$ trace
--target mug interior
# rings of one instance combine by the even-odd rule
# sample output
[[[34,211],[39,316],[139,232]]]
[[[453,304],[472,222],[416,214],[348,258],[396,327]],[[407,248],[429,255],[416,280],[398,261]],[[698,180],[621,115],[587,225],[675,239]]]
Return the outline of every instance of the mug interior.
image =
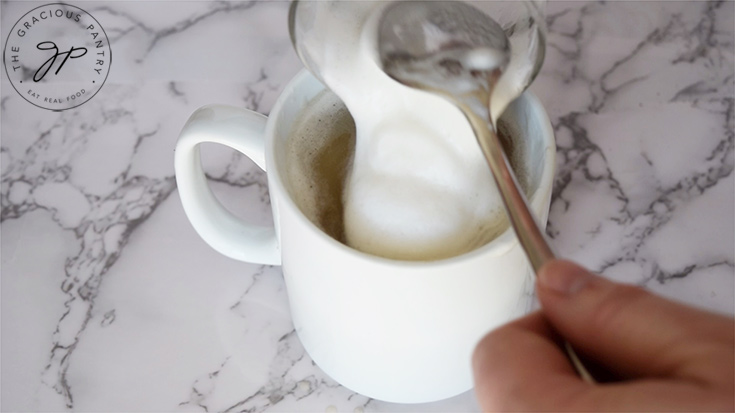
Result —
[[[511,104],[501,118],[508,125],[510,130],[522,144],[522,160],[518,166],[526,171],[527,190],[526,195],[529,200],[529,205],[537,216],[542,215],[541,223],[545,224],[555,165],[555,145],[553,131],[549,120],[541,104],[533,94],[527,92]],[[306,70],[301,70],[285,88],[272,110],[266,132],[266,152],[267,170],[273,185],[284,195],[284,205],[277,206],[296,209],[307,224],[333,242],[358,254],[362,254],[375,259],[381,259],[395,262],[399,261],[366,254],[352,248],[332,238],[311,221],[300,209],[294,200],[291,186],[287,179],[286,166],[286,151],[288,140],[294,125],[308,103],[327,88]],[[508,245],[516,239],[509,225],[505,232],[483,246],[456,257],[446,258],[438,261],[451,261],[465,256],[482,253],[488,249],[497,248],[502,244]],[[419,264],[423,261],[406,261]]]

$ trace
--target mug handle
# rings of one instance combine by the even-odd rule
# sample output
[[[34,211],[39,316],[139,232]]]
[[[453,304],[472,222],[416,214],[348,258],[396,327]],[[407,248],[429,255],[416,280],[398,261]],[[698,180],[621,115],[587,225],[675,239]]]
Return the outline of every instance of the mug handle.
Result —
[[[231,213],[217,200],[207,183],[207,179],[202,168],[199,144],[205,142],[217,143],[233,148],[248,157],[259,167],[265,171],[265,129],[267,117],[252,111],[236,107],[220,105],[209,105],[197,109],[187,121],[180,134],[175,151],[175,174],[180,197],[186,214],[197,233],[214,249],[224,255],[238,260],[262,264],[281,265],[280,249],[274,226],[266,227],[245,223]]]

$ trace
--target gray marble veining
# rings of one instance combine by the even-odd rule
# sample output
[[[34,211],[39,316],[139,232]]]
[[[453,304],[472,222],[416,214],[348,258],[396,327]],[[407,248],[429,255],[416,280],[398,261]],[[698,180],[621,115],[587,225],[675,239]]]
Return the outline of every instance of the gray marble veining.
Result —
[[[280,268],[234,262],[213,252],[194,233],[182,212],[173,177],[173,148],[181,126],[196,107],[213,102],[237,105],[267,114],[285,83],[301,68],[287,38],[287,2],[108,2],[80,3],[105,27],[114,54],[109,77],[99,94],[79,108],[57,113],[25,103],[3,74],[0,95],[0,188],[2,259],[2,409],[60,411],[478,411],[472,393],[427,405],[397,405],[371,400],[338,385],[313,364],[293,332]],[[548,231],[558,255],[575,259],[613,279],[642,285],[666,296],[726,314],[735,314],[735,184],[733,177],[735,77],[735,3],[730,1],[606,2],[551,1],[547,6],[548,50],[544,68],[532,88],[547,108],[556,132],[558,161]],[[205,147],[205,167],[215,193],[240,216],[266,223],[271,219],[265,174],[243,156],[218,147]],[[1,2],[2,43],[15,21],[39,2]]]

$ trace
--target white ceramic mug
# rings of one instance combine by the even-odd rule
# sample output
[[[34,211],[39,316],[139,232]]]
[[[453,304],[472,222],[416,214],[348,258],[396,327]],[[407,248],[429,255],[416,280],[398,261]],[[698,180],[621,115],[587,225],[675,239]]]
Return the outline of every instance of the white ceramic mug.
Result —
[[[307,103],[325,87],[307,72],[302,70],[285,88],[273,108],[269,118],[248,110],[222,106],[206,106],[196,111],[184,127],[176,147],[175,168],[179,193],[188,218],[201,237],[219,252],[236,259],[258,263],[282,265],[295,329],[306,350],[319,367],[342,385],[366,396],[392,402],[414,403],[441,400],[472,388],[471,354],[478,340],[490,330],[526,312],[530,303],[533,283],[526,259],[511,229],[485,246],[460,256],[434,262],[408,262],[386,259],[359,252],[331,238],[314,225],[300,210],[290,195],[284,169],[285,150],[291,127]],[[214,197],[208,186],[201,167],[198,145],[203,142],[215,142],[234,148],[250,158],[267,173],[275,227],[261,227],[242,222],[230,214]],[[550,122],[538,100],[527,92],[508,109],[508,118],[527,139],[525,162],[530,171],[530,205],[542,224],[547,220],[555,161],[555,144]]]

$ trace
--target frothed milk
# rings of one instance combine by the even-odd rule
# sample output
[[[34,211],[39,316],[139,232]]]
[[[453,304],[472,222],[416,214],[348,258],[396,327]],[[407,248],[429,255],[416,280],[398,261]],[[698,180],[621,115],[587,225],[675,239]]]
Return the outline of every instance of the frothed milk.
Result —
[[[462,254],[486,243],[507,228],[501,201],[487,165],[468,122],[457,108],[444,99],[403,86],[383,73],[377,62],[376,47],[378,17],[388,2],[345,2],[303,2],[313,15],[311,34],[304,40],[313,67],[318,67],[325,83],[345,104],[355,121],[356,139],[352,168],[346,176],[343,193],[344,236],[347,244],[361,251],[389,258],[409,260],[435,260]]]

